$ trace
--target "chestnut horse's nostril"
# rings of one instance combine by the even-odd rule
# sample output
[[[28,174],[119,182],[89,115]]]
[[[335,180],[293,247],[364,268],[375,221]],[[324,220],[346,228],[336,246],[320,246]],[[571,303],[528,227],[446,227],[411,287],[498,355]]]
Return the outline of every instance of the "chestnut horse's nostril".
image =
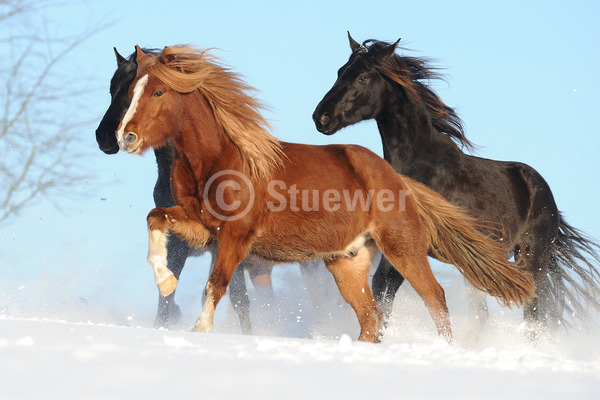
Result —
[[[136,134],[132,132],[128,132],[124,137],[124,142],[128,145],[132,144],[136,142],[138,138],[137,134]]]

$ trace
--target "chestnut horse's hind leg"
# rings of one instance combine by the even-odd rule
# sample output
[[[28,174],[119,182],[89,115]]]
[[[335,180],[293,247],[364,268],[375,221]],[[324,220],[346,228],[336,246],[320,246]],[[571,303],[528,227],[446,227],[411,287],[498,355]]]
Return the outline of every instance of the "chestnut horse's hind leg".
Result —
[[[445,338],[448,342],[452,343],[452,335],[450,319],[443,289],[434,276],[427,258],[427,247],[425,239],[420,239],[421,235],[419,230],[404,231],[397,238],[390,234],[394,229],[380,229],[373,234],[382,252],[414,289],[423,300],[436,326],[439,335]]]
[[[368,241],[363,248],[359,249],[357,255],[352,258],[343,258],[326,261],[326,266],[333,275],[342,296],[354,310],[357,316],[361,328],[361,332],[358,340],[370,342],[376,342],[383,318],[383,315],[376,301],[373,296],[368,283],[368,274],[377,250],[374,241]]]

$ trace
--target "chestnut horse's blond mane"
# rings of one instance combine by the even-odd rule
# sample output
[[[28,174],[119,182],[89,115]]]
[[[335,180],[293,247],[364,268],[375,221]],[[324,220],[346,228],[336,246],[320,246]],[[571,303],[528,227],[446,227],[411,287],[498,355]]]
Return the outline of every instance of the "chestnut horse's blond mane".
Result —
[[[239,75],[233,72],[216,57],[205,50],[178,45],[165,47],[161,53],[147,55],[138,67],[138,74],[149,72],[156,76],[169,87],[180,93],[188,93],[198,90],[206,99],[210,105],[217,121],[223,128],[225,133],[240,151],[243,163],[251,176],[259,178],[269,178],[273,169],[282,166],[283,152],[279,140],[268,132],[269,124],[260,112],[265,107],[259,100],[251,96],[247,92],[256,90],[241,79]]]

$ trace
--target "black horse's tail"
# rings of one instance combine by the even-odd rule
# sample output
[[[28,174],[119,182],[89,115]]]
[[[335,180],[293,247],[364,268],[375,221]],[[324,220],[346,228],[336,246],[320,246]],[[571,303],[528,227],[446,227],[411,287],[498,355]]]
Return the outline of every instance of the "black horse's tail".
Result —
[[[600,273],[598,269],[600,265],[600,245],[592,239],[567,223],[561,214],[559,226],[559,235],[553,244],[552,261],[549,267],[546,281],[542,286],[540,293],[540,304],[547,315],[547,322],[554,321],[560,325],[571,326],[573,321],[580,321],[585,326],[591,325],[591,317],[596,313],[600,313]]]

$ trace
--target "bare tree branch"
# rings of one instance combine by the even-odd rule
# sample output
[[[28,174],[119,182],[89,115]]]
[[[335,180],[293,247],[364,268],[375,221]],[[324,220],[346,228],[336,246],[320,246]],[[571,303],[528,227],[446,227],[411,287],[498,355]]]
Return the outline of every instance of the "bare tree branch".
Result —
[[[0,108],[0,174],[0,224],[6,223],[35,200],[43,198],[48,200],[83,179],[76,155],[69,151],[79,127],[90,122],[81,120],[71,111],[81,108],[81,96],[85,81],[78,81],[67,75],[63,66],[65,58],[91,36],[106,28],[109,24],[95,26],[73,35],[52,36],[49,27],[54,21],[48,21],[44,11],[49,7],[63,6],[65,4],[44,0],[0,0],[0,48],[4,57],[0,60],[0,78],[4,83],[4,98]],[[32,29],[29,25],[35,25],[36,29]]]

